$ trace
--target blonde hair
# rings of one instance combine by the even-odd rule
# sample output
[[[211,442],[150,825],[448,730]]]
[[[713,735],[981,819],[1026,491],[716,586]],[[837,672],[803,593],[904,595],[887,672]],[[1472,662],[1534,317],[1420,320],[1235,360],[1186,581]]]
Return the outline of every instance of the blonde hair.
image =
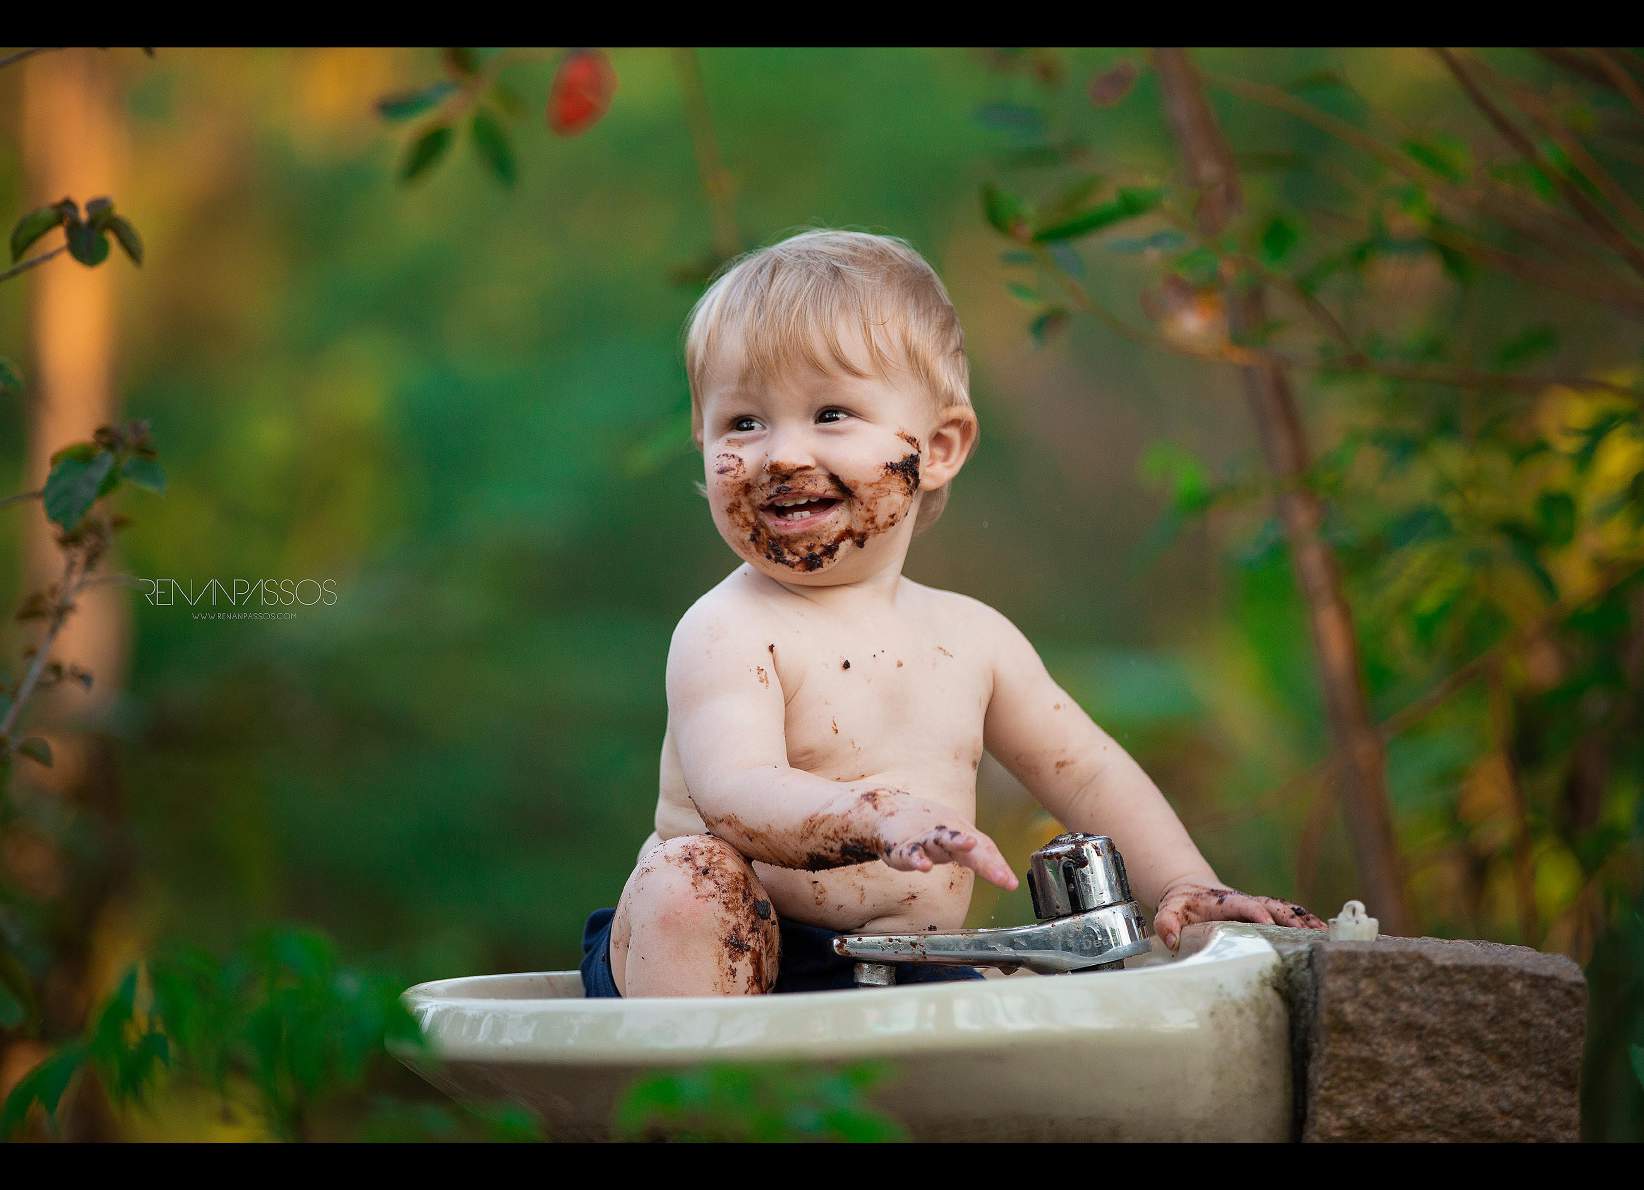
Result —
[[[703,431],[701,389],[720,337],[729,326],[741,328],[745,352],[743,381],[766,381],[803,363],[824,374],[831,370],[815,348],[819,338],[837,368],[860,379],[869,376],[847,355],[840,342],[839,327],[847,317],[859,324],[874,367],[884,379],[897,359],[914,374],[929,397],[933,411],[957,404],[971,405],[963,331],[945,287],[931,266],[902,238],[846,230],[818,229],[802,232],[727,262],[693,307],[685,323],[684,352],[691,394],[693,441],[701,448]],[[947,501],[949,485],[924,494],[914,532],[922,532],[939,517]]]

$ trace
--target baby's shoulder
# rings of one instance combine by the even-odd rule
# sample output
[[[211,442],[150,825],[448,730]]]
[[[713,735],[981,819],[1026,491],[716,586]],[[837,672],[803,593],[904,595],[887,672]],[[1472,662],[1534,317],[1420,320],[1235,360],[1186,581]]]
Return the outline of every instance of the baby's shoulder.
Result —
[[[908,580],[920,595],[946,624],[970,632],[993,633],[1002,622],[1008,623],[1000,613],[982,601],[962,593],[921,585]]]
[[[764,626],[773,616],[772,602],[768,594],[752,583],[738,570],[702,594],[682,615],[675,628],[674,635],[676,643],[683,637],[704,637],[716,639],[732,630]]]

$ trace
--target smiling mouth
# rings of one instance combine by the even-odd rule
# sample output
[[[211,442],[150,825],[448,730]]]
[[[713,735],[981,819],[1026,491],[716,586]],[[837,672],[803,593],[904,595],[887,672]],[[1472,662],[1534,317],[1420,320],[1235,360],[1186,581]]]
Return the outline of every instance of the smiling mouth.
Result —
[[[791,504],[784,500],[783,506],[772,503],[761,506],[761,511],[767,520],[781,527],[801,527],[823,518],[842,502],[839,498],[822,497]]]

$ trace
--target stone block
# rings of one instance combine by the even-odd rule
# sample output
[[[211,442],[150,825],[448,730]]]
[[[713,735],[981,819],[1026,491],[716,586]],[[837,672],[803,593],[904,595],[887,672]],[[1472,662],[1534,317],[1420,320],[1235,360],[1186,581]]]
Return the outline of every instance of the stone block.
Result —
[[[1299,1137],[1303,1140],[1576,1141],[1579,1137],[1579,1094],[1586,1011],[1586,982],[1578,965],[1566,957],[1499,943],[1382,936],[1373,942],[1333,942],[1286,931],[1285,982],[1292,1015]]]

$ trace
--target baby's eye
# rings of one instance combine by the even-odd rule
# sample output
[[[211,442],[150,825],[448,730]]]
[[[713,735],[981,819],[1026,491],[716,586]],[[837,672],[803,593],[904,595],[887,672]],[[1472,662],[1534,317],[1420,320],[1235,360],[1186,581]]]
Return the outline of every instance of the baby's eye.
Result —
[[[750,432],[757,427],[757,420],[749,416],[743,416],[733,419],[730,429],[734,432]]]
[[[829,407],[819,412],[817,416],[820,422],[830,414],[837,414],[844,418],[850,416],[845,410],[835,407]]]

